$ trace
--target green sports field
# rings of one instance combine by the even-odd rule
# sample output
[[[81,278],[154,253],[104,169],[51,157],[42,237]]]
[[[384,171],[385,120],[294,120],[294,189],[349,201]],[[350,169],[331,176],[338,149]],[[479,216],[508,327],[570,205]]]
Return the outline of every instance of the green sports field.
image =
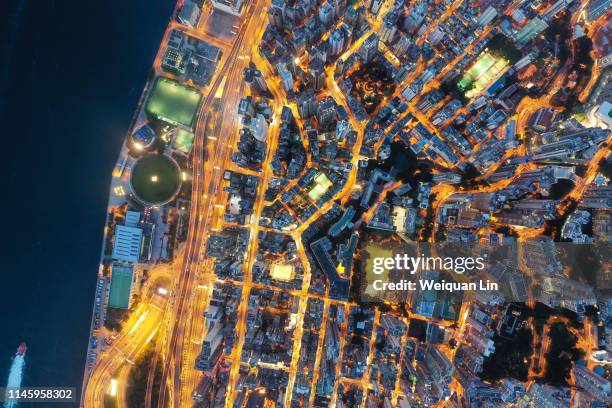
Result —
[[[496,56],[489,52],[484,52],[478,59],[466,72],[458,83],[458,87],[465,92],[465,96],[469,98],[475,97],[502,75],[509,63],[507,60],[502,57]]]
[[[332,185],[332,183],[329,179],[324,173],[321,173],[314,178],[315,183],[308,193],[310,198],[315,201],[317,200],[327,192]]]
[[[109,300],[108,306],[114,308],[128,309],[130,299],[133,275],[133,268],[119,265],[114,265],[112,271]]]
[[[177,132],[173,143],[173,147],[178,150],[185,154],[189,154],[192,148],[194,139],[194,134],[181,128]]]
[[[199,103],[201,99],[201,94],[196,90],[180,84],[177,82],[167,78],[159,78],[155,83],[146,104],[146,110],[147,114],[157,117],[168,122],[185,126],[192,127]]]

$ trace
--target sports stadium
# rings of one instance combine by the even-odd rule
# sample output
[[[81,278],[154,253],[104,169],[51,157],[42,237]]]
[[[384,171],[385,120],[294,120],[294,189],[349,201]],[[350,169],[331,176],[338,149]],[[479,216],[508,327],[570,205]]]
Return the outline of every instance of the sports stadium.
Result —
[[[504,74],[508,67],[509,63],[506,59],[501,56],[495,55],[489,51],[483,53],[467,71],[458,83],[458,87],[461,91],[465,92],[465,96],[470,99],[477,97],[492,84]]]

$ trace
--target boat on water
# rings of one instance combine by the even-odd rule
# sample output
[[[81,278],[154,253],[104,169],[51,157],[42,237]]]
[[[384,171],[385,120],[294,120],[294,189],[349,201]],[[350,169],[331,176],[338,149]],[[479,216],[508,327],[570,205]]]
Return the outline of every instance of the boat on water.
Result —
[[[17,350],[16,355],[17,356],[24,356],[27,350],[27,346],[25,342],[21,342]]]

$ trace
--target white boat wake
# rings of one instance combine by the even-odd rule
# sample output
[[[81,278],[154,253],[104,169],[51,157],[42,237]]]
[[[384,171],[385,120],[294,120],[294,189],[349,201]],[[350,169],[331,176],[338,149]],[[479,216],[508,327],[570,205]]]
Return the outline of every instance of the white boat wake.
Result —
[[[23,376],[25,365],[25,356],[21,355],[15,355],[13,362],[11,366],[7,383],[7,388],[20,388]],[[4,403],[4,408],[13,408],[17,406],[17,403],[13,401],[9,401]]]

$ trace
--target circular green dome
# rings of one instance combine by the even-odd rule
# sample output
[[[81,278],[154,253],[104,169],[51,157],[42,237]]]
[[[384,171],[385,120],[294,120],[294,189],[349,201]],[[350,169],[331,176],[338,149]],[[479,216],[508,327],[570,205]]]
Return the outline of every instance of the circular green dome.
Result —
[[[180,170],[178,164],[169,156],[152,154],[144,156],[137,160],[132,169],[130,181],[131,187],[134,194],[138,200],[147,205],[161,205],[170,201],[178,192],[180,188]]]

